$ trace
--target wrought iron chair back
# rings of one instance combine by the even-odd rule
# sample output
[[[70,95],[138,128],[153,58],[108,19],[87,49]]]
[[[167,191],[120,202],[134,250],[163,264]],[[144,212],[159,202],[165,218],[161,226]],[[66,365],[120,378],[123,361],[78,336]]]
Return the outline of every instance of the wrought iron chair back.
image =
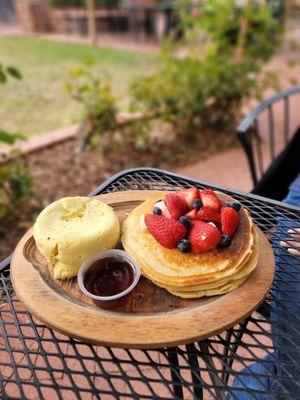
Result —
[[[300,95],[300,86],[296,86],[269,98],[261,103],[248,114],[237,127],[237,134],[240,141],[246,154],[254,187],[255,187],[270,164],[284,148],[289,142],[296,130],[300,125],[300,113],[295,106],[296,95]]]

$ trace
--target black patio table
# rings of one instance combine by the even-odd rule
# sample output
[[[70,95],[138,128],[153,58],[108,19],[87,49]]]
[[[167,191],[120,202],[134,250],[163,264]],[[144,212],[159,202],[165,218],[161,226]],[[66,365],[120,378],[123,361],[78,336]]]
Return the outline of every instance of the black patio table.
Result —
[[[0,264],[0,399],[85,399],[225,399],[229,396],[233,399],[300,399],[299,365],[300,327],[299,318],[294,308],[300,305],[297,285],[300,290],[300,264],[296,263],[293,271],[289,270],[291,257],[286,252],[280,255],[284,268],[277,269],[273,288],[264,303],[248,319],[223,333],[200,342],[174,348],[163,348],[155,350],[127,350],[91,345],[65,336],[45,326],[29,313],[15,297],[10,281],[9,258]],[[275,251],[279,248],[278,237],[278,221],[288,221],[289,226],[300,221],[300,208],[294,207],[249,194],[235,192],[203,182],[157,169],[139,168],[124,171],[112,177],[96,189],[90,195],[133,189],[146,190],[152,189],[169,190],[195,186],[202,188],[210,187],[219,189],[231,195],[249,209],[257,225],[265,232]],[[249,390],[244,378],[256,378],[260,385]],[[263,371],[257,373],[242,369],[257,362]],[[284,345],[284,358],[278,347],[280,343]],[[232,390],[233,381],[238,382],[238,389]],[[275,365],[276,373],[265,365]],[[277,385],[266,385],[267,378]],[[276,329],[271,328],[270,320],[276,325]]]

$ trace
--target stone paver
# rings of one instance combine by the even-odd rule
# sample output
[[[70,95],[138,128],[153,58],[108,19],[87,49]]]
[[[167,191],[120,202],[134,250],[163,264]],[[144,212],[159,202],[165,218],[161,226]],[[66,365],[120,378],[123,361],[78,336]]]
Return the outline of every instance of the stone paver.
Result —
[[[177,172],[190,177],[205,181],[211,184],[217,184],[229,188],[247,192],[251,190],[252,186],[251,178],[248,169],[246,158],[241,148],[235,148],[216,155],[206,160],[193,165],[180,168]]]

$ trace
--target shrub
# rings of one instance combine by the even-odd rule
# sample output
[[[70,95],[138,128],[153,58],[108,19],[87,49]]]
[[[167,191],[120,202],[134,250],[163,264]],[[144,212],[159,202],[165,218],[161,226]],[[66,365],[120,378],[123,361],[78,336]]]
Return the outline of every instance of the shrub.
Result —
[[[32,181],[29,175],[28,169],[24,161],[19,158],[4,164],[0,166],[0,219],[1,219],[17,211],[20,206],[27,200],[33,196],[32,185]]]
[[[25,161],[20,158],[16,150],[15,154],[11,154],[10,160],[5,163],[0,165],[0,219],[2,219],[15,211],[28,199],[33,196],[32,183]],[[6,67],[0,64],[0,83],[4,84],[9,76],[17,79],[21,79],[21,73],[13,66]],[[0,142],[12,145],[17,139],[22,139],[23,135],[9,133],[0,129]]]
[[[279,40],[280,26],[269,8],[250,0],[245,1],[243,7],[235,0],[209,0],[196,7],[181,8],[181,23],[179,28],[184,34],[181,39],[174,42],[166,40],[161,50],[161,62],[155,72],[139,78],[132,84],[130,92],[130,110],[142,116],[140,120],[134,119],[123,125],[118,122],[117,102],[113,95],[106,75],[99,76],[94,74],[92,65],[87,64],[72,71],[67,86],[68,91],[73,98],[83,104],[84,108],[85,143],[104,143],[113,144],[116,139],[132,148],[143,149],[160,150],[161,159],[168,158],[174,147],[181,143],[187,143],[186,138],[189,137],[189,144],[201,135],[205,142],[212,132],[220,133],[219,144],[226,135],[233,143],[234,137],[234,126],[240,117],[243,104],[250,98],[261,96],[265,88],[273,86],[278,90],[277,76],[274,72],[262,73],[262,67],[273,53]]]
[[[272,16],[271,12],[267,6],[259,6],[254,2],[245,2],[245,7],[238,7],[236,0],[211,0],[202,3],[193,13],[185,13],[182,17],[182,25],[185,35],[180,41],[174,44],[169,42],[164,46],[162,53],[162,67],[152,75],[140,78],[132,85],[133,108],[146,110],[161,120],[173,122],[180,134],[189,135],[193,133],[194,128],[214,128],[232,130],[240,114],[243,102],[254,96],[260,96],[265,87],[278,83],[272,74],[273,80],[260,77],[263,64],[272,54],[276,46],[279,29],[279,24]]]
[[[82,65],[74,68],[69,71],[69,77],[65,85],[65,89],[74,100],[82,104],[84,112],[82,129],[84,138],[84,145],[89,144],[95,145],[102,144],[106,136],[112,136],[117,127],[116,120],[116,100],[111,92],[111,87],[109,77],[105,72],[101,75],[93,69],[93,61],[89,60]]]

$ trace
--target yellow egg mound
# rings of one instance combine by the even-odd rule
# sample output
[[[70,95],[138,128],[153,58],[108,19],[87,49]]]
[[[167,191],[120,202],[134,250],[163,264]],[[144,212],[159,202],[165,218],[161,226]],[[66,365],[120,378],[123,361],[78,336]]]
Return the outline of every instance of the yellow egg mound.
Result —
[[[72,278],[76,276],[81,265],[84,260],[102,251],[115,247],[119,237],[120,230],[118,217],[110,206],[96,199],[84,197],[65,197],[51,204],[42,211],[37,219],[33,229],[33,234],[37,247],[41,253],[54,268],[53,272],[55,278],[60,279]]]

